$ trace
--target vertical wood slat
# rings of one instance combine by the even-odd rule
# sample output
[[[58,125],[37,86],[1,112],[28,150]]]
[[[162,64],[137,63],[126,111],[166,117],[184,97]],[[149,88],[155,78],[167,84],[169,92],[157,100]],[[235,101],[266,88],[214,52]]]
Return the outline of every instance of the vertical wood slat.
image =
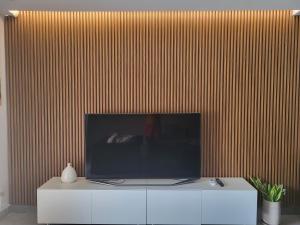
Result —
[[[5,23],[6,29],[7,83],[9,111],[11,204],[36,204],[36,188],[52,176],[58,176],[68,161],[73,161],[80,176],[84,175],[84,128],[83,119],[84,113],[111,113],[200,112],[202,116],[202,176],[259,176],[271,182],[284,183],[288,188],[286,204],[294,205],[300,203],[300,174],[299,170],[300,150],[300,105],[300,28],[299,17],[292,17],[289,11],[206,11],[202,12],[98,12],[21,12],[17,19],[7,18]]]

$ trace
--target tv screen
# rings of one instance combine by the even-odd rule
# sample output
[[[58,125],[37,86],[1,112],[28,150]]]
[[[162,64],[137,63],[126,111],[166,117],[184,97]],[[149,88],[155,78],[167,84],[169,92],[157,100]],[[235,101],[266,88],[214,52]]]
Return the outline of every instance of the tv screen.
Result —
[[[85,133],[86,155],[86,175],[87,179],[151,179],[200,178],[200,114],[125,114],[87,114],[85,117]]]

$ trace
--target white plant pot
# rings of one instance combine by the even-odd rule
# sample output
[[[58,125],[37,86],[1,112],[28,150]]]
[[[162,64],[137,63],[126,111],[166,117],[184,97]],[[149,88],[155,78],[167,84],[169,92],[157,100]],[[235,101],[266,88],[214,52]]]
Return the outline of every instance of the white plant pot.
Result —
[[[73,168],[71,163],[68,163],[66,168],[63,171],[61,177],[61,181],[64,183],[72,183],[76,181],[77,179],[77,174],[75,169]]]
[[[272,225],[278,225],[280,224],[281,210],[281,206],[280,202],[272,202],[265,200],[263,200],[262,216],[262,220],[267,224]]]

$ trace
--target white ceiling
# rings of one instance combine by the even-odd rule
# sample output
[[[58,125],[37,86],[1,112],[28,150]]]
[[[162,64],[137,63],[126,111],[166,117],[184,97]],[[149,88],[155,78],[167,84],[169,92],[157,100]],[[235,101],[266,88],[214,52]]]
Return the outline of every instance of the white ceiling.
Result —
[[[148,10],[146,11],[155,10],[238,10],[243,9],[247,10],[280,9],[300,9],[300,0],[0,0],[0,12],[5,15],[9,9],[22,10],[34,10],[67,11],[117,11]]]

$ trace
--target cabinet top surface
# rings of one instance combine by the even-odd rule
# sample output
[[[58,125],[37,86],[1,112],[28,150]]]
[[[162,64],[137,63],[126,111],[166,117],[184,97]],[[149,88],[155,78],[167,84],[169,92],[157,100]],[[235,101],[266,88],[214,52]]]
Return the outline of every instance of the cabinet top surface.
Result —
[[[117,186],[93,183],[83,177],[79,177],[76,182],[72,183],[62,183],[60,177],[53,177],[44,184],[38,189],[39,191],[44,190],[146,190],[144,189],[153,190],[200,190],[225,190],[229,191],[234,190],[257,191],[243,178],[219,178],[224,182],[224,187],[220,187],[219,185],[212,186],[209,182],[210,178],[204,177],[197,180],[193,183],[171,186],[149,186],[145,185],[141,186]],[[137,180],[133,179],[129,179],[125,181],[127,182],[137,184],[149,184],[153,183],[157,184],[162,180],[156,179],[149,179],[145,180],[141,179]]]

